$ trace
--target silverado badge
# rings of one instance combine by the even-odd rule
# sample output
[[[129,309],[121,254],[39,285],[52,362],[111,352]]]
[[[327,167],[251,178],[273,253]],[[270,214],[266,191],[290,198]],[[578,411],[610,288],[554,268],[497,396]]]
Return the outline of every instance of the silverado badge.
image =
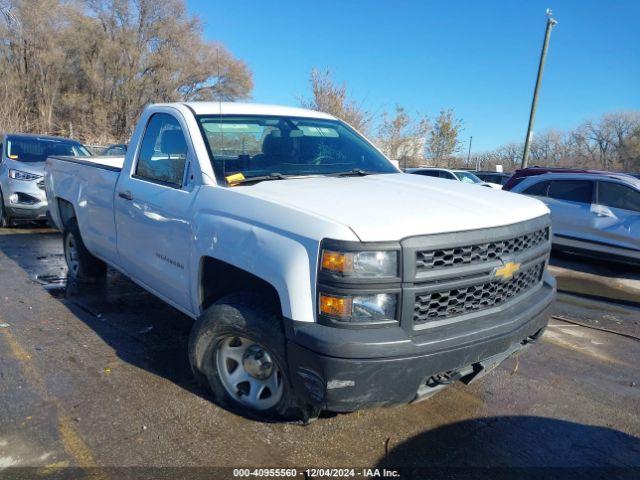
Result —
[[[495,276],[502,280],[507,280],[513,277],[513,276],[520,268],[521,263],[507,262],[504,266],[499,268],[495,270]]]

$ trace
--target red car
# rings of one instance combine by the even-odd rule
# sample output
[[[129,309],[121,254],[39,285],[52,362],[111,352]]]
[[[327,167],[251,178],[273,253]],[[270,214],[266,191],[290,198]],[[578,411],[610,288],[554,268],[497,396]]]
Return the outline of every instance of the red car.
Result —
[[[601,174],[611,174],[612,172],[593,170],[563,168],[541,167],[535,166],[522,169],[517,169],[504,185],[502,190],[510,190],[526,177],[545,174],[548,173],[578,173]]]

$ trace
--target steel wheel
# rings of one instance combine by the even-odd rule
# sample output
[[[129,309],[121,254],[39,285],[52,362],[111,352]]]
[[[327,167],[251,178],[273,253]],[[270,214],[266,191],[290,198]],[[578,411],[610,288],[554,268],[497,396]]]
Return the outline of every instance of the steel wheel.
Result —
[[[64,250],[65,258],[68,268],[68,272],[69,276],[73,277],[77,277],[80,265],[79,261],[78,248],[76,240],[72,233],[68,233],[65,239]]]
[[[240,336],[229,336],[222,339],[219,343],[216,350],[216,360],[218,375],[227,393],[234,399],[240,403],[256,410],[264,410],[274,407],[283,396],[283,378],[282,373],[268,350],[256,342]]]

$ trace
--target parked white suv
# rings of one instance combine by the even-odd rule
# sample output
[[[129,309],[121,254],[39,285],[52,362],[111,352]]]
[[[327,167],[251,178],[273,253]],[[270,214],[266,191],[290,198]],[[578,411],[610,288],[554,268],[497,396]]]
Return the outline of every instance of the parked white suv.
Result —
[[[550,249],[548,209],[540,202],[521,195],[402,174],[368,141],[343,122],[327,114],[294,108],[232,103],[179,103],[152,105],[142,113],[125,157],[50,157],[46,165],[46,188],[54,221],[62,231],[69,275],[82,278],[103,276],[107,263],[195,320],[188,353],[195,376],[223,406],[265,417],[314,417],[320,410],[349,411],[369,406],[399,404],[423,399],[459,379],[467,384],[539,337],[546,326],[556,284],[545,271]]]

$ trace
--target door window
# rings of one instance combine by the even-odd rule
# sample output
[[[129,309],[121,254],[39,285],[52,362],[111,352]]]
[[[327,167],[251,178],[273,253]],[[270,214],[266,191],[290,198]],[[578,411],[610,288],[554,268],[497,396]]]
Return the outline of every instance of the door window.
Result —
[[[452,173],[444,171],[439,171],[439,174],[440,178],[452,180],[457,180],[457,178]]]
[[[115,146],[107,149],[104,155],[109,156],[122,156],[126,154],[126,153],[123,147],[119,146]]]
[[[541,196],[546,197],[549,185],[550,185],[551,181],[543,181],[535,183],[526,189],[521,193],[528,195]]]
[[[438,177],[439,175],[439,173],[437,171],[425,170],[419,170],[412,173],[425,176]]]
[[[578,203],[591,204],[593,196],[593,182],[588,180],[553,180],[549,186],[548,193],[548,197],[549,197],[559,200],[569,201]]]
[[[134,176],[178,188],[182,186],[186,161],[187,147],[183,132],[177,119],[170,114],[158,113],[152,116],[147,125],[141,146]]]
[[[598,203],[605,206],[633,211],[640,212],[640,192],[637,191],[627,186],[617,183],[600,181],[598,185]]]

